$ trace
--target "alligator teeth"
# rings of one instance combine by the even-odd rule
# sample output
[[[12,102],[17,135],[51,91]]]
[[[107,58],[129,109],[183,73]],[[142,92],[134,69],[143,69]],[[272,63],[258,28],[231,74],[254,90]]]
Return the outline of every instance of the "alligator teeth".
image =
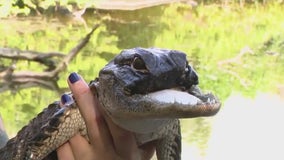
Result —
[[[187,105],[195,105],[202,100],[186,92],[179,91],[171,89],[166,89],[164,90],[158,91],[150,93],[147,95],[151,98],[162,103],[177,103]]]
[[[202,91],[200,89],[197,85],[192,85],[188,91],[190,94],[195,95],[202,95]]]
[[[208,104],[209,103],[212,101],[209,97],[207,100]]]

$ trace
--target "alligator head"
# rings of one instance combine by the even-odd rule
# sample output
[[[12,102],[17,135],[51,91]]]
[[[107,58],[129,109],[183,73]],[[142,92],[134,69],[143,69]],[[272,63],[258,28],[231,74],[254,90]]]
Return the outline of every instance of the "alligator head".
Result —
[[[146,48],[136,48],[124,50],[100,71],[99,76],[99,82],[97,86],[100,101],[106,111],[113,121],[123,128],[139,133],[146,133],[153,132],[161,127],[171,119],[178,118],[191,118],[205,116],[210,116],[215,114],[219,111],[221,104],[217,98],[212,94],[203,94],[198,87],[198,78],[197,74],[194,70],[188,63],[186,59],[186,54],[180,51],[154,48],[144,49]]]

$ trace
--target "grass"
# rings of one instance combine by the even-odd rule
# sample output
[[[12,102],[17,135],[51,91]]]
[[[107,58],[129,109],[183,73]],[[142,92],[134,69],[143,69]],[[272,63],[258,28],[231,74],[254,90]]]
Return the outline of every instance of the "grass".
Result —
[[[227,8],[221,8],[215,5],[203,6],[197,8],[198,16],[190,12],[186,13],[181,16],[177,16],[173,13],[178,6],[166,9],[166,15],[170,24],[170,28],[157,38],[155,44],[158,46],[178,49],[187,52],[189,59],[193,58],[193,64],[197,63],[197,69],[201,77],[201,84],[204,88],[215,91],[224,98],[230,94],[232,90],[237,90],[249,95],[254,95],[255,91],[260,90],[273,90],[275,83],[283,83],[283,79],[280,75],[283,70],[283,66],[279,63],[279,59],[283,59],[283,54],[280,53],[277,57],[270,56],[260,49],[266,41],[272,37],[279,37],[283,31],[284,22],[280,12],[283,7],[279,5],[271,5],[267,6],[252,6],[245,8],[239,8],[235,6],[227,6]],[[247,54],[241,58],[238,62],[219,67],[218,63],[237,56],[243,48],[249,48],[254,54]],[[225,68],[236,73],[237,77],[227,72]],[[275,45],[269,49],[276,50],[279,48]],[[248,84],[242,84],[241,80],[247,83]],[[275,41],[282,41],[280,39]]]

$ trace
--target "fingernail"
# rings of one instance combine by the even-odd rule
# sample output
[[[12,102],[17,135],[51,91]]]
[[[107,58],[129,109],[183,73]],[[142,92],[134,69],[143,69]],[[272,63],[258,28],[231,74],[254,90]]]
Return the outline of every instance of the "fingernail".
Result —
[[[64,94],[61,96],[61,100],[62,104],[66,104],[64,103],[68,102],[72,100],[70,96],[66,94]]]
[[[76,73],[74,72],[69,75],[69,80],[72,84],[78,81],[79,79],[80,81],[80,76]]]

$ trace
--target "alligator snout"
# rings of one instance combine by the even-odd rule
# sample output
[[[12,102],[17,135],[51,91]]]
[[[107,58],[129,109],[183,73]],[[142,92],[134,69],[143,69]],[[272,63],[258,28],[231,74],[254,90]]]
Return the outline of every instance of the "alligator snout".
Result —
[[[189,81],[194,85],[198,85],[199,81],[199,79],[196,71],[189,65],[187,65],[188,70],[189,74],[188,72],[189,76]]]
[[[199,78],[197,72],[188,64],[187,64],[183,73],[184,74],[182,74],[180,79],[178,79],[178,83],[180,86],[178,87],[181,87],[185,89],[190,89],[192,85],[198,85],[199,83]]]

